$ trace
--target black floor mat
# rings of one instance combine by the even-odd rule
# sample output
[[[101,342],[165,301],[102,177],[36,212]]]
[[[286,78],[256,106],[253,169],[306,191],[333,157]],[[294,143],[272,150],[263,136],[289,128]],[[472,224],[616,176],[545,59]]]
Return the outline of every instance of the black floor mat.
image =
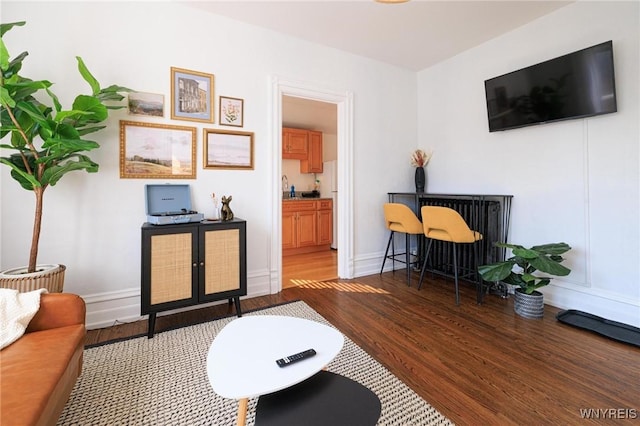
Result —
[[[564,323],[580,328],[592,331],[599,334],[612,339],[640,347],[640,328],[635,327],[630,325],[606,319],[584,312],[576,310],[566,310],[559,312],[556,316],[557,320]]]

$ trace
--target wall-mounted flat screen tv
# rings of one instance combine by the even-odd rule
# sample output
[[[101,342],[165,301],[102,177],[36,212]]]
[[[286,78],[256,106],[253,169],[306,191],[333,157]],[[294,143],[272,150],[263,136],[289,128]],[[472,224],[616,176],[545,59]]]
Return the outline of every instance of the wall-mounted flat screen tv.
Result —
[[[562,120],[580,118],[617,112],[612,40],[594,46],[503,75],[485,81],[485,88],[489,128],[491,132]]]

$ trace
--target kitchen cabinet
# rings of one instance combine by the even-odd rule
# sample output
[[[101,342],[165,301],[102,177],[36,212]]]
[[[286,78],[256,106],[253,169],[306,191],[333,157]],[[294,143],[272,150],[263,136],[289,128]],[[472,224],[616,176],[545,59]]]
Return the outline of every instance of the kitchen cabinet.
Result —
[[[308,151],[307,158],[300,161],[300,169],[301,173],[323,173],[323,136],[321,132],[315,131],[308,131]]]
[[[247,295],[246,248],[246,221],[237,218],[227,222],[208,222],[158,226],[145,223],[142,227],[141,315],[149,314],[148,338],[153,337],[157,312],[226,299],[234,301],[237,315],[241,317],[240,296]]]
[[[315,201],[285,201],[283,204],[283,238],[282,245],[283,249],[297,249],[307,247],[311,247],[317,245],[317,210]]]
[[[292,128],[283,128],[282,141],[282,159],[296,159],[300,160],[300,173],[319,173],[323,172],[323,132]]]
[[[297,200],[283,201],[282,210],[282,243],[283,255],[306,253],[330,249],[330,245],[332,241],[332,217],[333,213],[332,208],[332,200],[323,199],[321,200]]]
[[[317,214],[318,218],[317,227],[317,241],[319,245],[331,244],[333,237],[333,201],[329,199],[327,200],[319,200]]]
[[[291,128],[283,128],[282,132],[282,159],[296,159],[303,160],[307,159],[308,153],[309,132],[307,130]]]

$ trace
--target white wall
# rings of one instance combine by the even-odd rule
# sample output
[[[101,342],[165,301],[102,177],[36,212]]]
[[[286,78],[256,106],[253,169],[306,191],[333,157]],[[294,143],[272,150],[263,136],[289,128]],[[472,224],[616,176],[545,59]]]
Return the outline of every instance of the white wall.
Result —
[[[380,209],[388,191],[411,191],[414,171],[408,164],[409,153],[417,146],[434,149],[434,156],[427,169],[429,192],[466,192],[514,194],[510,240],[527,245],[564,239],[574,247],[568,259],[573,274],[545,289],[546,301],[560,307],[580,309],[640,326],[639,174],[639,11],[637,2],[579,2],[425,71],[417,74],[175,4],[167,3],[75,3],[2,1],[2,22],[26,20],[27,26],[13,29],[4,38],[12,55],[29,50],[23,71],[32,78],[49,78],[65,106],[86,87],[76,70],[74,55],[82,56],[101,84],[118,83],[144,92],[163,93],[169,109],[171,66],[215,74],[215,95],[230,96],[245,99],[244,130],[255,132],[255,171],[202,170],[201,128],[220,126],[168,119],[146,119],[116,111],[109,120],[109,128],[95,136],[102,146],[93,157],[101,166],[99,174],[72,173],[45,194],[45,211],[39,261],[67,264],[66,291],[79,293],[88,303],[88,324],[95,326],[139,315],[140,255],[140,226],[145,219],[143,184],[164,181],[119,179],[118,119],[197,126],[197,180],[182,181],[192,185],[194,208],[207,214],[210,193],[233,195],[232,210],[248,222],[249,295],[265,294],[269,287],[271,213],[272,151],[269,136],[269,77],[273,75],[354,94],[354,265],[357,276],[377,273],[387,237]],[[619,112],[615,114],[490,134],[487,129],[483,85],[485,79],[609,39],[614,41]],[[4,167],[0,169],[0,265],[2,269],[27,264],[33,195],[18,188]],[[418,114],[405,114],[414,107]]]
[[[282,160],[282,174],[287,176],[289,184],[289,191],[294,184],[296,192],[307,191],[313,190],[313,186],[315,181],[315,173],[300,173],[300,160],[284,159],[286,160]]]
[[[417,106],[415,73],[202,12],[185,5],[164,2],[106,3],[17,2],[2,2],[2,22],[27,21],[26,27],[15,28],[3,37],[13,57],[25,49],[30,52],[22,71],[33,79],[48,79],[55,83],[53,89],[67,107],[75,94],[88,89],[77,73],[74,56],[80,55],[102,85],[117,83],[139,91],[165,94],[166,108],[170,107],[170,66],[215,74],[216,111],[218,94],[245,99],[244,131],[255,131],[255,171],[202,170],[202,128],[220,126],[171,119],[168,108],[163,119],[143,118],[119,111],[111,115],[108,128],[94,137],[103,145],[92,157],[101,165],[99,174],[74,173],[67,176],[55,187],[47,190],[39,262],[67,264],[65,291],[78,293],[87,300],[88,326],[106,325],[117,319],[129,319],[139,315],[140,261],[140,225],[145,221],[144,184],[163,180],[119,179],[119,119],[192,126],[198,127],[197,180],[173,181],[192,185],[193,208],[206,214],[210,206],[209,194],[233,195],[232,208],[236,216],[247,220],[248,256],[248,289],[250,296],[269,292],[271,223],[272,199],[272,143],[269,139],[269,77],[275,75],[335,91],[354,93],[354,150],[355,268],[358,275],[377,269],[386,236],[380,206],[386,198],[386,190],[409,190],[411,181],[406,159],[417,142],[415,114],[405,114]],[[21,266],[27,263],[34,196],[18,187],[4,166],[0,172],[1,268]],[[390,180],[389,173],[407,169],[408,177]],[[398,104],[408,105],[402,109],[386,108]]]
[[[573,247],[566,262],[573,271],[567,278],[553,280],[553,285],[544,288],[546,302],[562,308],[580,309],[629,324],[640,325],[640,184],[639,77],[640,2],[578,2],[503,36],[486,43],[418,74],[418,122],[419,146],[434,149],[434,156],[428,167],[428,190],[433,192],[514,194],[510,236],[510,242],[526,245],[565,241]],[[488,132],[483,80],[608,40],[613,40],[618,106],[617,113],[592,118],[562,122],[493,133]]]

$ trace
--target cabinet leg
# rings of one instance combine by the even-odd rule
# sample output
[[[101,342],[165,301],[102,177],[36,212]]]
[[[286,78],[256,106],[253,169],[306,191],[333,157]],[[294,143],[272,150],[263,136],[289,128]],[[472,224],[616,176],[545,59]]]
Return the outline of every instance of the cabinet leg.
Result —
[[[148,338],[153,338],[154,334],[155,325],[156,319],[156,314],[155,312],[149,314],[148,325]]]
[[[236,311],[238,317],[241,317],[242,315],[240,303],[240,297],[238,296],[237,295],[234,299]]]

